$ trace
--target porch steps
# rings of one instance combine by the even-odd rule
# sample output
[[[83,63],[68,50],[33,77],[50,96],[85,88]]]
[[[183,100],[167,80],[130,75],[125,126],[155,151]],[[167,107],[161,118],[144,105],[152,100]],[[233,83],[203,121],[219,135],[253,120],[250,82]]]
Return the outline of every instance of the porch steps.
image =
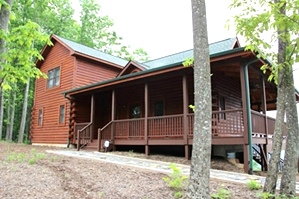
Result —
[[[93,140],[93,141],[89,143],[83,148],[81,149],[84,150],[93,151],[97,151],[98,140],[96,139]]]

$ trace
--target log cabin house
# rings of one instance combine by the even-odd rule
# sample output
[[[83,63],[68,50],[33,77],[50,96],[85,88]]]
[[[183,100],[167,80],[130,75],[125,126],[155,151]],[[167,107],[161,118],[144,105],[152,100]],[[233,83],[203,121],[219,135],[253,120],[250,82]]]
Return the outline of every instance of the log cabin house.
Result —
[[[32,110],[31,135],[32,145],[62,145],[71,144],[77,146],[78,150],[85,147],[97,150],[101,150],[105,141],[109,141],[113,150],[126,146],[142,147],[143,151],[148,155],[157,149],[177,151],[183,151],[186,158],[190,157],[193,140],[193,113],[189,105],[194,104],[193,67],[182,67],[182,62],[193,57],[193,49],[142,63],[127,61],[57,36],[52,34],[51,40],[55,46],[45,46],[42,52],[44,60],[36,63],[37,67],[48,75],[48,79],[36,79],[34,105]],[[248,163],[252,156],[252,151],[259,153],[260,163],[265,170],[267,163],[267,145],[271,143],[271,137],[274,132],[275,119],[267,117],[266,110],[276,110],[276,86],[267,80],[267,73],[263,74],[260,68],[266,61],[258,58],[256,55],[240,46],[237,38],[230,38],[225,40],[210,44],[210,51],[212,91],[212,155],[227,157],[227,153],[242,154],[238,158],[243,162],[245,171],[251,170]]]

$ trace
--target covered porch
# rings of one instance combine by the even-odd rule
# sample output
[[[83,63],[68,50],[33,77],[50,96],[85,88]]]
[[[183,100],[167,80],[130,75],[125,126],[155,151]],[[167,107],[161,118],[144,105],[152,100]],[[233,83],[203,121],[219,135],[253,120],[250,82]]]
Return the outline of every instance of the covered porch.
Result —
[[[194,115],[189,105],[194,104],[193,67],[186,68],[179,66],[169,66],[125,75],[117,78],[113,81],[103,82],[68,92],[71,99],[70,135],[72,143],[77,145],[78,149],[85,146],[94,146],[96,150],[102,150],[104,141],[108,140],[114,148],[118,146],[131,145],[144,146],[145,153],[149,156],[151,147],[158,146],[183,146],[185,157],[190,158],[193,139],[193,131]],[[230,57],[225,57],[225,61],[219,58],[211,59],[212,103],[212,145],[223,145],[227,146],[242,145],[244,156],[244,166],[247,171],[249,158],[252,144],[260,146],[263,155],[265,167],[268,139],[269,135],[274,133],[274,126],[275,120],[266,116],[266,111],[275,109],[276,92],[275,85],[267,81],[265,76],[259,69],[263,63],[259,60],[253,62],[253,55],[248,52],[241,51]],[[249,59],[244,65],[240,60],[245,55]]]

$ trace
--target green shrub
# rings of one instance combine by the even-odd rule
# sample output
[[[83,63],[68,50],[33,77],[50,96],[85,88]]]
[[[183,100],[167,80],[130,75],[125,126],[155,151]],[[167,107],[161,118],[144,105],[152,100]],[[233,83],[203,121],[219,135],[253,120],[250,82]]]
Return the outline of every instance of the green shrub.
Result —
[[[211,195],[213,199],[229,199],[231,197],[231,193],[230,191],[226,189],[221,186],[222,187],[218,187],[217,192],[218,193],[214,193]]]
[[[247,187],[251,190],[258,190],[262,188],[262,186],[258,181],[254,180],[249,180],[247,183]]]
[[[183,197],[183,195],[182,190],[183,192],[187,185],[187,176],[183,175],[180,169],[174,164],[170,164],[170,169],[172,170],[172,174],[170,176],[162,178],[168,184],[170,188],[174,190],[174,196],[175,198],[179,198]]]

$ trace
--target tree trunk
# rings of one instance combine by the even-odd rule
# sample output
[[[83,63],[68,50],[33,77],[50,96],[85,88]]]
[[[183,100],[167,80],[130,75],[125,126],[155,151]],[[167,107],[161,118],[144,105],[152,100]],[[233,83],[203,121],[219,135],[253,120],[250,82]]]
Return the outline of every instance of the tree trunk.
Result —
[[[26,121],[27,112],[28,102],[28,96],[30,85],[30,78],[28,78],[28,82],[27,82],[24,94],[24,101],[23,105],[21,121],[20,126],[18,138],[18,143],[23,143],[24,134]]]
[[[4,94],[2,89],[0,86],[0,140],[2,139],[3,125],[3,121],[4,115],[3,117],[4,109]]]
[[[189,185],[187,194],[189,198],[195,198],[197,199],[202,198],[206,199],[210,198],[210,169],[211,147],[211,83],[209,51],[206,16],[205,1],[203,0],[192,0],[193,35],[194,49],[194,100],[195,104],[194,117],[193,147],[190,171]]]
[[[277,109],[277,113],[276,117],[275,128],[274,132],[272,150],[273,150],[270,161],[266,179],[263,191],[268,193],[275,194],[276,190],[276,185],[278,174],[278,168],[280,160],[280,156],[282,145],[284,125],[285,108],[285,94],[284,92],[285,90],[282,85],[278,85]]]
[[[286,81],[287,85],[286,94],[286,107],[287,129],[287,134],[286,147],[283,172],[281,182],[280,193],[289,197],[296,195],[296,179],[298,168],[297,169],[298,157],[298,148],[297,143],[299,142],[298,137],[299,130],[298,129],[298,119],[294,89],[293,73],[292,67],[288,67],[285,74]]]
[[[10,13],[10,9],[12,5],[13,0],[4,0],[8,5],[9,6],[3,5],[1,6],[0,13],[0,28],[1,32],[3,30],[5,34],[6,33],[8,29],[8,25]],[[4,53],[6,50],[6,45],[5,47],[6,42],[1,36],[0,38],[0,55]],[[2,68],[2,63],[3,61],[0,57],[0,71]],[[0,87],[2,87],[2,84],[4,79],[0,79]]]
[[[11,98],[11,91],[9,91],[8,94],[8,100],[6,112],[7,112],[7,117],[6,132],[6,141],[11,141],[10,136],[11,138],[10,133],[10,124],[11,126],[10,122],[11,118],[10,120],[11,116],[11,106],[10,104],[11,100],[10,102]]]
[[[10,120],[9,133],[10,131],[9,136],[10,134],[9,140],[13,140],[13,132],[14,122],[15,110],[16,94],[16,84],[14,87],[15,89],[13,91],[13,97],[12,101],[13,99],[12,104],[11,115],[9,116],[11,116]]]
[[[0,10],[0,28],[1,32],[2,30],[6,33],[8,29],[8,25],[10,13],[10,9],[8,7],[4,6],[2,6]],[[0,140],[2,139],[2,135],[3,129],[2,130],[3,124],[3,117],[4,101],[3,92],[2,88],[0,88]],[[4,53],[6,50],[5,45],[5,41],[4,39],[0,37],[0,55]],[[11,8],[13,0],[5,0],[5,1]],[[2,63],[3,61],[0,56],[0,72],[2,68]],[[0,87],[3,87],[2,86],[3,79],[0,78]]]

